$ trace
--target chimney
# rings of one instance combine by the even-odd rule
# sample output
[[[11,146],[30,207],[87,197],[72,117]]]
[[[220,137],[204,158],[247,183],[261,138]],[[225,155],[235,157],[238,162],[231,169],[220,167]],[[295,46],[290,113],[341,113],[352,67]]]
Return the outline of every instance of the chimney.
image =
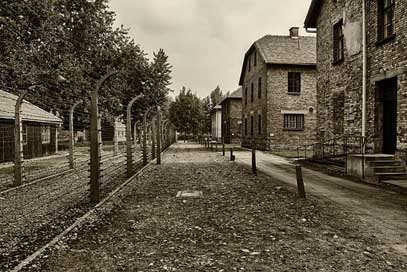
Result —
[[[289,31],[290,31],[290,38],[294,39],[298,39],[299,37],[299,27],[291,27]]]

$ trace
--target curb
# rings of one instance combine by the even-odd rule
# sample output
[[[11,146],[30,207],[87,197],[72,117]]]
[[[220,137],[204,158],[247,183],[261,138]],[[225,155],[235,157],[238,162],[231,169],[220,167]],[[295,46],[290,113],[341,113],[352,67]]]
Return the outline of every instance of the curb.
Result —
[[[10,272],[19,272],[28,265],[30,264],[44,252],[49,248],[55,245],[59,242],[68,234],[73,230],[82,225],[89,218],[93,215],[97,215],[97,209],[99,208],[111,199],[125,187],[132,182],[136,180],[136,178],[140,176],[145,170],[147,168],[151,165],[156,162],[156,159],[151,161],[130,178],[128,179],[113,191],[106,197],[101,201],[94,207],[84,215],[79,218],[70,226],[61,233],[55,237],[49,242],[45,245],[29,256],[23,260],[20,264],[13,268]],[[164,149],[161,154],[164,154],[169,147],[167,147],[165,151]]]

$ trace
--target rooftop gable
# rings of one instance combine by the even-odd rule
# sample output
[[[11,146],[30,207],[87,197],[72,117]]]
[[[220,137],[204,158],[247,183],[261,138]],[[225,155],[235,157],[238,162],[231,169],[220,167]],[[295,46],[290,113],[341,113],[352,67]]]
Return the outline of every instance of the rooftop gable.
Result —
[[[317,28],[317,21],[321,7],[323,1],[321,0],[312,0],[311,4],[309,9],[304,23],[304,27],[307,28]]]

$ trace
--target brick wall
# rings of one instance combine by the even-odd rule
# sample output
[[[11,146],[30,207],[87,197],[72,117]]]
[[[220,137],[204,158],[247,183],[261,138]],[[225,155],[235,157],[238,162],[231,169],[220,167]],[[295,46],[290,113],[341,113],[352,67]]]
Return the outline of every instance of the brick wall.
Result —
[[[323,1],[320,15],[317,22],[317,39],[318,79],[317,88],[318,104],[317,108],[318,114],[318,119],[317,123],[319,139],[333,137],[338,130],[348,134],[361,134],[362,122],[362,48],[362,34],[361,29],[362,19],[362,0],[345,0],[343,1]],[[381,80],[397,77],[398,83],[398,89],[397,98],[398,102],[397,133],[397,149],[405,149],[407,145],[407,68],[407,53],[405,49],[407,44],[407,21],[405,12],[407,8],[407,2],[402,0],[395,0],[395,29],[396,37],[384,43],[378,44],[378,0],[367,1],[367,41],[368,45],[367,52],[368,59],[367,100],[367,135],[374,146],[376,152],[380,152],[382,137],[380,121],[377,83]],[[341,19],[345,19],[345,56],[344,61],[333,65],[333,25]],[[337,129],[338,117],[343,125],[342,131]],[[361,50],[353,50],[355,45]],[[341,103],[341,97],[345,100]]]
[[[258,60],[256,67],[252,67],[251,71],[246,70],[243,87],[243,99],[242,103],[243,107],[242,113],[243,129],[242,145],[249,148],[254,137],[259,149],[267,150],[273,147],[296,148],[305,144],[315,143],[316,137],[315,133],[316,121],[316,71],[315,67],[290,66],[273,66],[267,65]],[[284,113],[293,113],[304,114],[304,130],[300,131],[290,131],[284,129]],[[288,95],[288,72],[301,72],[301,91],[300,95]],[[262,78],[262,98],[258,98],[258,78]],[[258,116],[261,115],[261,134],[258,133]],[[254,84],[254,99],[251,103],[251,85]],[[244,126],[245,122],[245,118],[247,118],[248,127],[246,136]],[[245,103],[245,91],[246,87],[248,91],[247,106]],[[253,137],[251,135],[251,115],[253,118]]]

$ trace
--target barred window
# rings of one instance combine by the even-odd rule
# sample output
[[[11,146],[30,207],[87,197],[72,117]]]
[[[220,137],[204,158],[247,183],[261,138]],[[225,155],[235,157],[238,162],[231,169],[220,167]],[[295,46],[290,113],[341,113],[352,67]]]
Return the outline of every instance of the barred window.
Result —
[[[291,94],[300,94],[301,90],[301,73],[297,72],[289,72],[288,75],[288,93]]]
[[[248,123],[247,116],[244,121],[244,123],[245,135],[249,134],[248,133]]]
[[[258,114],[258,135],[261,135],[262,133],[262,118],[261,114]]]
[[[254,85],[255,84],[251,83],[251,100],[252,104],[254,100]]]
[[[334,56],[333,57],[334,63],[340,61],[344,59],[344,43],[343,24],[343,20],[341,20],[336,24],[334,26],[333,32],[334,30],[333,39],[334,39],[333,44],[333,52]]]
[[[262,80],[261,76],[258,80],[258,98],[261,99],[262,97]]]
[[[289,130],[303,130],[304,128],[304,114],[284,114],[284,129]]]
[[[378,40],[380,41],[390,37],[394,35],[395,7],[395,1],[393,0],[379,0],[378,3],[379,4],[378,11],[379,18],[378,19]]]
[[[248,90],[246,86],[245,91],[245,105],[247,105],[248,95]]]
[[[254,134],[254,118],[252,114],[250,122],[250,133],[252,137]]]
[[[23,145],[27,145],[28,143],[28,132],[27,125],[24,125],[23,123],[22,128],[22,139]]]

